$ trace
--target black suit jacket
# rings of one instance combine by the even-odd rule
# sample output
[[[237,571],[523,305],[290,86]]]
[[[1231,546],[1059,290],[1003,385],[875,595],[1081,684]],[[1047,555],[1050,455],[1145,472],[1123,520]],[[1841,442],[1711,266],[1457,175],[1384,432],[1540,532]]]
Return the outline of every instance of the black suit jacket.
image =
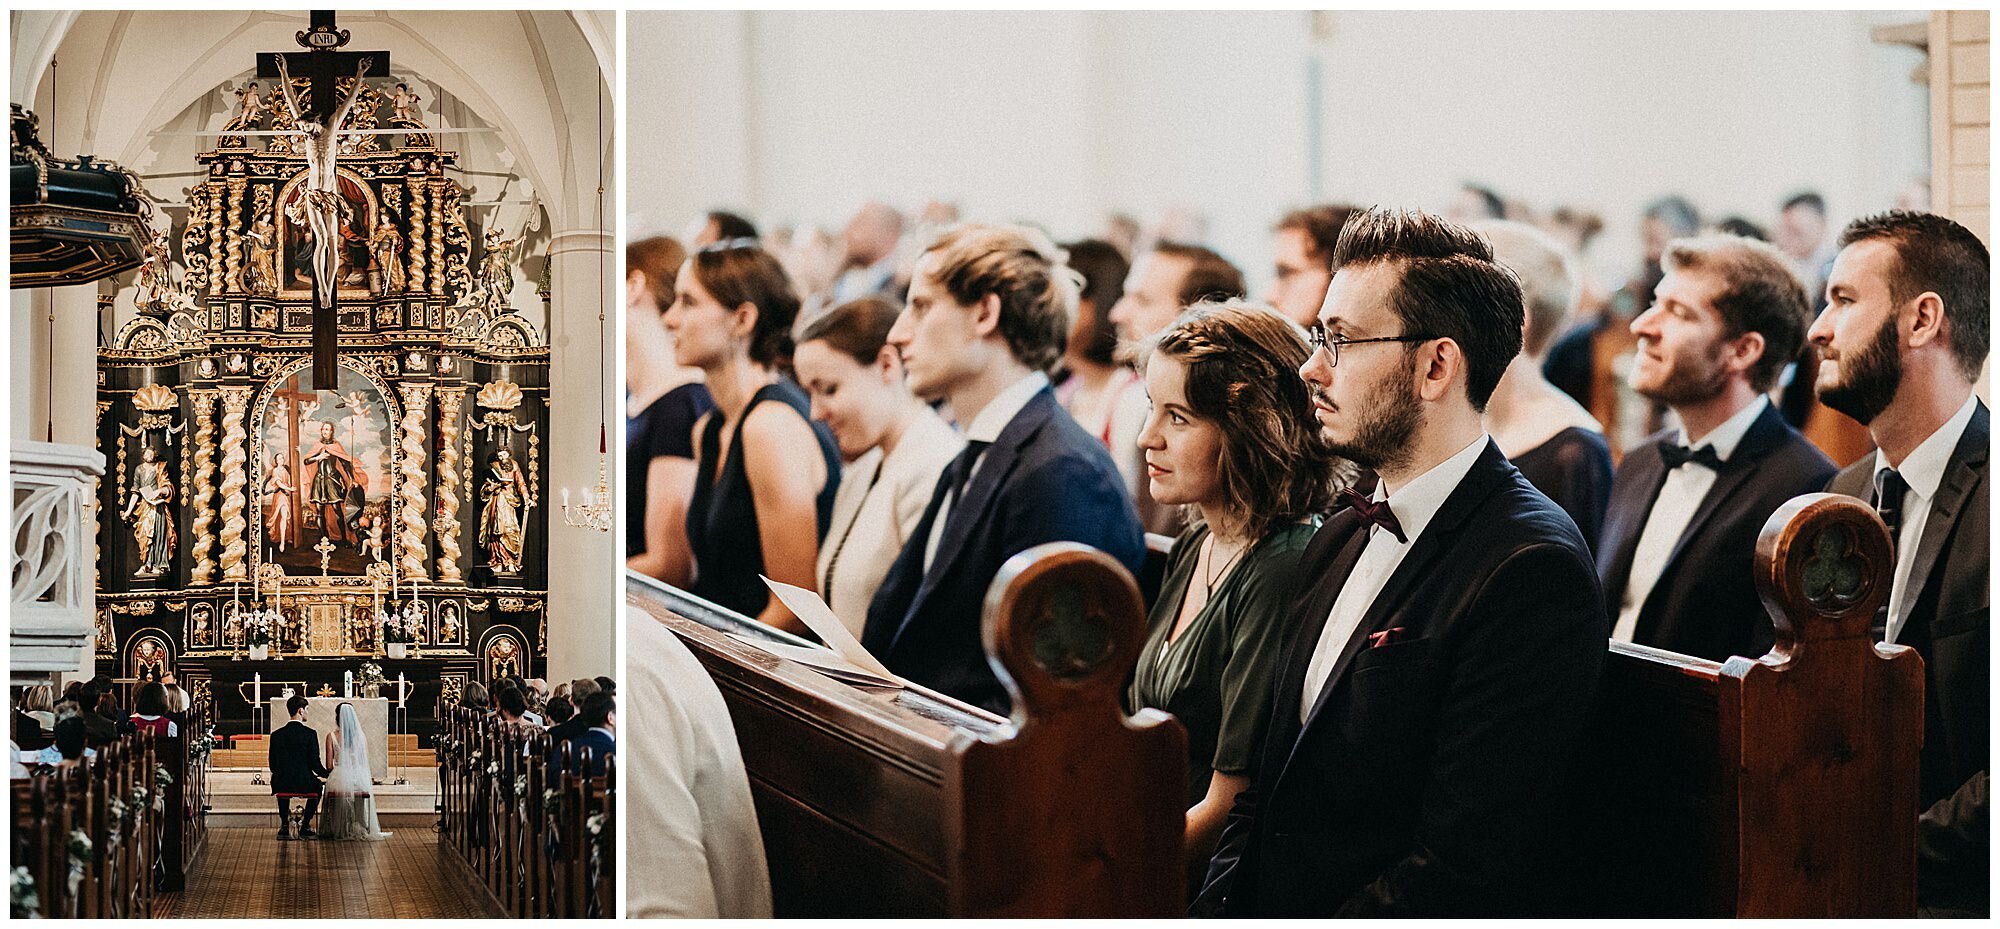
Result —
[[[1927,809],[1920,830],[1920,902],[1924,907],[1983,914],[1987,911],[1989,841],[1987,827],[1986,781],[1989,753],[1990,496],[1987,475],[1990,415],[1983,402],[1976,409],[1954,451],[1927,516],[1912,565],[1909,583],[1922,585],[1896,640],[1917,650],[1924,660],[1926,732],[1920,763],[1920,800]],[[1825,489],[1874,503],[1874,454],[1840,472]]]
[[[1334,666],[1306,723],[1299,723],[1301,691],[1311,657],[1346,576],[1329,571],[1344,546],[1371,526],[1348,508],[1337,511],[1318,532],[1299,565],[1303,584],[1291,641],[1282,655],[1269,732],[1250,788],[1238,795],[1193,913],[1223,916],[1454,916],[1550,912],[1562,806],[1573,800],[1560,786],[1570,768],[1606,651],[1605,615],[1588,549],[1569,516],[1530,485],[1490,442],[1387,581]],[[1368,634],[1401,627],[1396,640],[1374,647]]]
[[[330,771],[320,763],[318,732],[299,721],[293,720],[270,735],[269,762],[272,775],[272,793],[318,793],[322,786],[321,781]]]
[[[1774,642],[1774,629],[1754,586],[1754,554],[1757,537],[1771,514],[1794,496],[1817,492],[1835,471],[1834,463],[1789,425],[1775,407],[1766,405],[1723,466],[1669,555],[1668,562],[1640,610],[1633,642],[1719,662],[1735,654],[1755,658],[1765,654]],[[1597,553],[1597,567],[1610,620],[1614,628],[1627,587],[1637,544],[1668,474],[1657,444],[1672,433],[1661,433],[1628,450],[1617,471]]]
[[[942,476],[923,518],[891,566],[870,605],[862,639],[864,646],[898,676],[1005,715],[1011,702],[986,660],[980,631],[986,591],[1005,560],[1029,548],[1052,541],[1076,541],[1105,551],[1137,575],[1145,556],[1143,535],[1134,506],[1104,445],[1077,425],[1046,387],[1033,396],[986,450],[977,472],[949,514],[930,571],[924,571],[924,552],[941,504],[948,475]]]

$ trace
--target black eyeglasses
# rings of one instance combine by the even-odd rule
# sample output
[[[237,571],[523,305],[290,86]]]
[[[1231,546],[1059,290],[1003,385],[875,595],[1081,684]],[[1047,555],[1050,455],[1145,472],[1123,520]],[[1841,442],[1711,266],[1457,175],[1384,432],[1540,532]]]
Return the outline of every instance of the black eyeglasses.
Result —
[[[1315,355],[1321,350],[1325,350],[1330,360],[1330,366],[1338,366],[1340,348],[1347,346],[1374,343],[1409,343],[1427,341],[1439,337],[1424,335],[1411,335],[1358,339],[1342,339],[1329,337],[1323,325],[1315,324],[1307,330],[1308,341]]]

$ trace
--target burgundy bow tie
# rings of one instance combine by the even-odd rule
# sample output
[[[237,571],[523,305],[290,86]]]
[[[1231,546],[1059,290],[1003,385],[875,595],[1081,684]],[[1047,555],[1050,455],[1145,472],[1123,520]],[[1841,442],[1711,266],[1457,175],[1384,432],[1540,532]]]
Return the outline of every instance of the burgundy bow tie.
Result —
[[[1345,489],[1340,492],[1338,499],[1343,503],[1357,512],[1364,518],[1394,535],[1400,544],[1408,544],[1408,540],[1397,518],[1391,509],[1386,499],[1378,502],[1369,499],[1350,489]]]

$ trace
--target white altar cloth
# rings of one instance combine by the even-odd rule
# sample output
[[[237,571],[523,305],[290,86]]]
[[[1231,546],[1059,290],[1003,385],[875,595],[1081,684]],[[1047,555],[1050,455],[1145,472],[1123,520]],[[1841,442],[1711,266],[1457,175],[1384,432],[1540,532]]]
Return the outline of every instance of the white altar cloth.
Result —
[[[322,763],[327,763],[327,745],[334,736],[337,707],[343,703],[352,704],[363,730],[369,754],[371,779],[378,783],[385,781],[388,775],[388,725],[390,700],[384,697],[370,698],[310,697],[305,723],[318,732]],[[290,721],[285,706],[285,698],[274,697],[270,699],[270,729],[274,731]]]

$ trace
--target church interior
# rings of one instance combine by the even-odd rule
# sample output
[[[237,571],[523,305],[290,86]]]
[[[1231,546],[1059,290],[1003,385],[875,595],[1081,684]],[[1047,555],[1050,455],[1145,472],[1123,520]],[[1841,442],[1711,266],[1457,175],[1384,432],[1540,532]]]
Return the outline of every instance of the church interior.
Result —
[[[632,915],[825,917],[1542,916],[1727,918],[1986,915],[1986,314],[1990,119],[1986,12],[634,12],[628,15],[631,163],[626,196],[629,513],[626,607],[636,720],[702,751],[636,738],[631,775],[666,799],[628,812],[634,864],[658,878],[628,895]],[[1591,580],[1534,576],[1512,648],[1528,649],[1594,583],[1583,649],[1483,660],[1453,597],[1513,527],[1477,535],[1455,494],[1405,540],[1402,526],[1436,501],[1390,472],[1400,459],[1338,432],[1346,409],[1397,398],[1394,374],[1371,396],[1322,396],[1398,357],[1447,371],[1416,308],[1438,288],[1348,330],[1378,277],[1352,277],[1445,260],[1507,264],[1527,326],[1488,405],[1466,382],[1491,442],[1546,494],[1503,416],[1589,435],[1611,501],[1569,510]],[[1921,535],[1866,469],[1910,449],[1833,391],[1865,357],[1828,337],[1830,288],[1872,234],[1863,217],[1948,231],[1969,338],[1924,435],[1954,462]],[[1309,383],[1311,413],[1367,473],[1315,514],[1280,511],[1318,531],[1296,563],[1326,567],[1248,607],[1245,550],[1225,558],[1226,498],[1174,436],[1219,433],[1225,463],[1270,380]],[[1660,362],[1662,314],[1718,315],[1714,339],[1745,338],[1732,311],[1679,296],[1704,247],[1750,256],[1791,322],[1754,331],[1769,375],[1720,377],[1679,394],[1640,383]],[[814,544],[803,493],[767,504],[751,471],[753,512],[798,517],[749,540],[712,516],[732,489],[703,427],[744,443],[788,377],[843,459],[824,482],[805,464],[783,477],[836,498]],[[1298,323],[1297,349],[1201,408],[1193,371],[1219,331],[1273,310]],[[797,341],[789,364],[716,348],[715,319],[781,317]],[[1800,464],[1725,447],[1705,404],[1728,388],[1732,422],[1784,437]],[[1027,352],[1039,300],[1063,304],[1062,269],[1078,289],[1059,361]],[[798,591],[727,590],[705,575],[728,545]],[[1660,639],[1668,607],[1692,624],[1741,624],[1744,641],[1710,647]],[[691,444],[676,398],[693,379],[714,395]],[[1591,681],[1525,712],[1519,698],[1584,666]],[[909,483],[915,428],[952,443]],[[1515,263],[1500,233],[1537,241],[1553,273]],[[1377,434],[1423,434],[1443,423],[1390,409]],[[1130,499],[1090,495],[1107,453]],[[1650,462],[1654,483],[1623,522],[1629,480]],[[1068,442],[1060,486],[1028,470]],[[1200,517],[1192,528],[1147,517],[1163,501]],[[1142,556],[1119,534],[1135,513],[1146,524]],[[1912,367],[1882,389],[1910,406]],[[1252,622],[1290,623],[1266,652]],[[1685,502],[1663,489],[1714,472]],[[1324,461],[1300,438],[1290,465]]]
[[[147,712],[148,690],[165,684],[173,730],[89,740],[98,765],[15,777],[15,863],[32,862],[43,916],[322,916],[607,915],[612,909],[611,777],[537,728],[499,728],[460,715],[511,688],[540,720],[549,701],[582,710],[569,682],[617,678],[608,415],[611,401],[617,100],[615,15],[608,12],[50,11],[12,12],[13,293],[10,400],[16,551],[10,651],[11,693],[89,699],[83,711]],[[373,843],[288,843],[275,736],[294,717],[312,733],[326,768],[350,740]],[[481,752],[536,788],[534,795],[475,763]],[[18,750],[49,747],[49,732],[21,734]],[[119,802],[134,787],[156,803]]]

